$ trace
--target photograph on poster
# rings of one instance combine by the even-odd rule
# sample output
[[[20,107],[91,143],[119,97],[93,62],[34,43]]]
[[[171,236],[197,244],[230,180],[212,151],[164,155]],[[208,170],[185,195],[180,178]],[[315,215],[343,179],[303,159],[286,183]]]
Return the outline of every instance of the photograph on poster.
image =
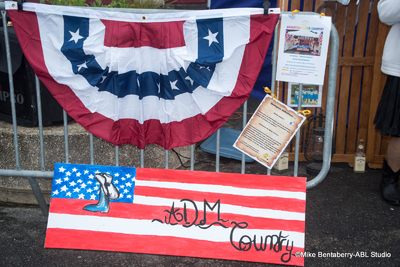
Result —
[[[321,107],[322,93],[322,85],[308,84],[303,84],[302,93],[302,107]],[[291,107],[298,107],[298,103],[299,85],[298,83],[289,83],[288,90],[288,92],[287,105]]]
[[[315,84],[322,85],[324,81],[331,26],[331,17],[318,15],[282,14],[281,23],[281,29],[279,39],[277,70],[276,79],[280,81],[299,83]]]
[[[320,43],[322,43],[323,37],[323,33],[322,31],[319,33],[315,31],[305,30],[292,30],[286,29],[285,38],[285,44],[284,53],[289,53],[294,54],[305,55],[320,56],[321,54],[320,47]]]

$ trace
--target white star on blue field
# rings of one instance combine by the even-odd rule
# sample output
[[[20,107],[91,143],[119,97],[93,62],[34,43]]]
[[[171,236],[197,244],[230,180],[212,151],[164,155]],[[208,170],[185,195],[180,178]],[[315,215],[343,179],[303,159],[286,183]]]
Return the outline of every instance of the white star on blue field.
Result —
[[[117,200],[111,200],[111,202],[116,202],[133,203],[136,172],[136,168],[126,167],[106,166],[86,165],[74,164],[56,163],[55,165],[52,189],[51,197],[54,198],[80,199],[85,200],[99,200],[100,183],[95,178],[95,173],[107,173],[113,176],[113,183],[121,194]]]

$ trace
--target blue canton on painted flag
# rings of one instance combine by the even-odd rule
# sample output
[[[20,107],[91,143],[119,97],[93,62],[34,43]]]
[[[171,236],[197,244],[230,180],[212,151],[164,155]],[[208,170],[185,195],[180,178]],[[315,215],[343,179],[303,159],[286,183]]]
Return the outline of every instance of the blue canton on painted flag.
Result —
[[[109,200],[113,202],[133,203],[136,172],[136,168],[128,167],[102,166],[98,166],[75,164],[56,163],[55,165],[52,189],[52,193],[51,194],[52,198],[80,199],[85,200],[99,200],[100,186],[99,182],[95,178],[95,174],[100,173],[109,173],[113,178],[112,182],[118,190],[120,194],[118,200]]]

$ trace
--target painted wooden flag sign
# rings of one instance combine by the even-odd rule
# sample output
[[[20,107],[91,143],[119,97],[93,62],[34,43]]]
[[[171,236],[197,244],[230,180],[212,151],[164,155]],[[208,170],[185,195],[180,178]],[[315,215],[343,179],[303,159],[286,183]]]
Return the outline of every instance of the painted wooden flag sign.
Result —
[[[127,252],[196,257],[295,265],[304,265],[304,258],[295,256],[304,253],[306,178],[189,171],[68,164],[57,163],[55,167],[49,218],[45,244],[45,248],[60,248]]]

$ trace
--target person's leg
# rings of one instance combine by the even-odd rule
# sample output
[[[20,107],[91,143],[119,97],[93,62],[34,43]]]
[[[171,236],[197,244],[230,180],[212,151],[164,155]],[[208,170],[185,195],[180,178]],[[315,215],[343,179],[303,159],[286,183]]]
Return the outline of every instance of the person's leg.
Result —
[[[388,164],[393,171],[396,172],[399,170],[400,170],[400,137],[392,137],[390,141],[389,145],[387,149],[387,160]]]
[[[381,192],[382,197],[385,202],[389,204],[396,205],[400,205],[400,193],[398,189],[398,185],[400,170],[400,137],[392,137],[387,150],[387,161],[385,158],[382,171]]]

